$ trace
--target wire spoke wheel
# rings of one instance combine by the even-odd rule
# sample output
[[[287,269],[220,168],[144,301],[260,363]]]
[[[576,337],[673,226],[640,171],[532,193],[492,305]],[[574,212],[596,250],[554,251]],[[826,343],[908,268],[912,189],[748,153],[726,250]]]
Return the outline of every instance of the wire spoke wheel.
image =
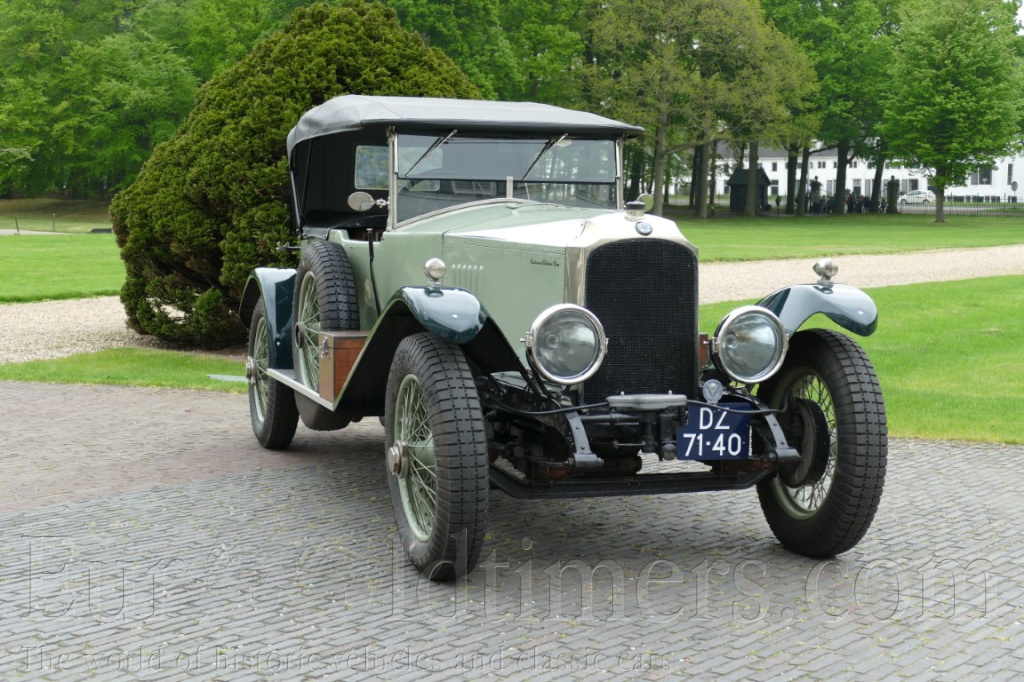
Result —
[[[402,504],[412,532],[422,542],[427,541],[433,526],[437,502],[436,488],[437,484],[433,438],[430,428],[429,419],[421,385],[415,375],[407,375],[402,381],[396,403],[395,418],[395,438],[403,449],[402,455],[407,458],[406,475],[398,479]]]
[[[309,272],[304,275],[300,286],[299,297],[299,309],[296,324],[297,345],[299,353],[298,357],[302,383],[314,390],[318,390],[319,384],[319,333],[321,329],[320,310],[318,300],[317,282],[314,273]]]
[[[296,379],[314,392],[320,392],[321,332],[358,330],[360,322],[352,268],[344,250],[339,244],[314,237],[304,243],[295,278],[295,286],[292,299],[292,350]],[[295,396],[302,422],[311,430],[328,431],[343,428],[350,422],[349,417],[321,405],[300,392],[296,392]]]
[[[431,580],[450,580],[474,569],[479,561],[486,525],[489,482],[486,439],[483,417],[473,376],[461,349],[427,332],[406,337],[397,348],[388,378],[385,405],[385,458],[391,495],[399,533],[410,562]]]
[[[808,375],[795,381],[789,395],[791,401],[798,398],[808,399],[818,404],[825,416],[828,425],[829,441],[829,450],[828,461],[822,476],[813,483],[796,487],[791,487],[785,484],[777,477],[772,481],[778,501],[787,508],[787,512],[795,518],[810,518],[824,503],[830,491],[835,471],[837,442],[835,409],[831,395],[823,380],[818,375]]]
[[[779,541],[789,549],[810,557],[834,556],[852,548],[862,539],[872,522],[882,493],[887,459],[887,421],[880,387],[873,367],[860,346],[843,334],[812,328],[793,335],[786,361],[778,374],[759,387],[758,395],[775,408],[794,404],[801,400],[813,402],[821,412],[827,425],[828,439],[827,461],[821,475],[800,486],[785,485],[780,474],[758,484],[758,494],[766,520]],[[801,433],[786,433],[791,445],[801,444]]]
[[[261,445],[269,449],[285,448],[293,438],[298,423],[298,412],[292,390],[269,376],[270,360],[269,350],[270,338],[270,327],[267,320],[265,305],[261,299],[254,310],[250,328],[246,370],[251,421],[254,434]]]
[[[269,365],[268,353],[266,344],[257,342],[252,350],[252,374],[250,390],[254,391],[254,402],[258,420],[263,421],[266,415],[268,403],[269,378],[267,372]],[[260,316],[254,327],[256,339],[267,339],[267,326],[265,316]]]

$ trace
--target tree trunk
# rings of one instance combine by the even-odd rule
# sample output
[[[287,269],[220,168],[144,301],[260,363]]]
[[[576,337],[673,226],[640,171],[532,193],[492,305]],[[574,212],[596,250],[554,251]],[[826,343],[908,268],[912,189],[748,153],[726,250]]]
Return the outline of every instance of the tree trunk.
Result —
[[[848,161],[849,145],[849,140],[844,139],[839,142],[837,147],[838,163],[835,198],[833,209],[833,215],[843,215],[846,211],[846,174]]]
[[[758,146],[756,142],[751,142],[749,150],[749,161],[747,171],[747,194],[744,215],[750,217],[755,217],[757,213],[759,201],[758,192]]]
[[[695,200],[698,195],[699,189],[698,185],[699,171],[701,163],[701,156],[703,152],[703,145],[697,145],[694,147],[693,160],[691,166],[691,179],[689,197],[689,208],[695,208]]]
[[[943,224],[946,222],[944,210],[945,198],[945,185],[936,185],[935,190],[936,197],[935,214],[935,224]]]
[[[667,104],[663,102],[659,114],[655,145],[653,177],[654,183],[654,205],[652,213],[659,216],[663,214],[664,200],[664,180],[667,157],[667,132],[669,112]]]
[[[717,160],[714,152],[717,147],[717,141],[713,140],[707,143],[707,156],[709,161],[710,171],[708,175],[708,185],[707,198],[708,204],[711,208],[711,216],[713,216],[716,198],[717,180]]]
[[[796,177],[798,146],[793,146],[787,149],[788,153],[787,166],[787,192],[785,213],[788,215],[793,215],[795,211],[795,205],[796,199],[794,190],[797,186]]]
[[[671,166],[668,162],[668,157],[666,160],[664,175],[664,194],[663,207],[667,207],[671,205],[671,197],[673,188]]]
[[[871,201],[871,208],[872,212],[880,212],[882,189],[884,174],[884,167],[886,156],[885,151],[879,151],[875,158],[875,171],[870,201]]]
[[[708,195],[705,185],[709,172],[709,142],[698,146],[700,160],[697,172],[696,194],[697,198],[697,217],[703,219],[707,219]]]
[[[636,199],[641,194],[641,183],[643,171],[643,154],[641,150],[636,150],[631,159],[629,185],[626,198],[628,200]]]
[[[797,215],[802,216],[806,214],[807,202],[807,195],[806,191],[808,182],[809,166],[810,155],[811,151],[809,147],[805,147],[802,152],[801,165],[801,177],[799,187],[797,193]]]

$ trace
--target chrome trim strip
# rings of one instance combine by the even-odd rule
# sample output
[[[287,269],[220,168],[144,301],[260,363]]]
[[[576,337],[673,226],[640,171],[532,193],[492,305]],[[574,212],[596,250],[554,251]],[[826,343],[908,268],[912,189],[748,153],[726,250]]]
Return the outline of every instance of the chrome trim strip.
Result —
[[[326,400],[320,396],[318,392],[312,390],[300,382],[296,381],[294,370],[286,370],[269,368],[267,372],[268,376],[276,380],[320,405],[330,410],[334,411],[334,404],[330,401]]]

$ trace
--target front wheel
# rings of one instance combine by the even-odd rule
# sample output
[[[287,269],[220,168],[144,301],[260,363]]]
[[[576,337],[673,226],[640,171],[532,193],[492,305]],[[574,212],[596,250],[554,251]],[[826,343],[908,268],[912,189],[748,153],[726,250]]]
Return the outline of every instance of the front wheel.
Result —
[[[422,333],[405,338],[397,348],[388,378],[385,410],[386,458],[390,491],[399,532],[409,559],[428,578],[439,581],[450,580],[474,569],[480,557],[486,526],[489,481],[485,431],[480,402],[469,366],[460,349],[430,334]]]
[[[816,403],[827,423],[829,451],[823,470],[803,485],[791,487],[778,475],[758,484],[758,494],[766,520],[779,541],[790,550],[809,557],[830,557],[849,550],[857,544],[867,531],[877,510],[883,487],[887,458],[887,423],[882,393],[873,367],[861,347],[846,335],[819,329],[797,332],[792,339],[786,361],[778,374],[760,387],[758,394],[772,406],[795,405],[800,399]],[[799,442],[797,434],[787,434],[793,444]]]
[[[246,368],[250,412],[253,431],[259,443],[267,449],[279,449],[287,447],[295,434],[299,417],[292,389],[268,376],[269,362],[268,346],[270,342],[264,301],[260,300],[254,311],[250,327]]]

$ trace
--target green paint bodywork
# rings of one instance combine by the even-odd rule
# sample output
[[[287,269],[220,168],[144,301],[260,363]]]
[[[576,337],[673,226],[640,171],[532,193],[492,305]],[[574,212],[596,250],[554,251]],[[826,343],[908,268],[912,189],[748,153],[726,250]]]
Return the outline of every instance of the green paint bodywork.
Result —
[[[862,336],[870,336],[877,328],[878,312],[873,300],[864,292],[852,286],[840,284],[825,285],[795,285],[778,290],[761,300],[758,305],[771,310],[779,317],[787,333],[791,336],[813,315],[821,313],[843,328]]]
[[[394,295],[393,300],[401,300],[424,329],[458,346],[467,343],[477,335],[488,318],[488,314],[474,294],[461,289],[423,286],[402,288]]]
[[[429,215],[397,230],[386,232],[373,245],[373,272],[376,279],[377,295],[382,304],[409,287],[428,284],[423,267],[428,258],[439,257],[447,264],[447,271],[440,284],[472,292],[476,299],[486,301],[489,316],[515,342],[526,332],[538,313],[549,306],[565,302],[567,246],[583,233],[588,220],[610,213],[603,209],[588,209],[515,201],[497,201],[468,206]],[[333,230],[329,238],[344,247],[353,269],[360,312],[360,328],[372,330],[378,319],[370,277],[370,246],[366,240],[352,238],[345,229]],[[521,361],[525,363],[525,348],[515,344]]]
[[[274,369],[293,369],[293,362],[291,336],[293,326],[292,315],[292,304],[296,271],[292,268],[255,268],[245,286],[240,306],[240,317],[247,326],[251,323],[252,314],[261,296],[265,303],[268,338],[268,367]]]

